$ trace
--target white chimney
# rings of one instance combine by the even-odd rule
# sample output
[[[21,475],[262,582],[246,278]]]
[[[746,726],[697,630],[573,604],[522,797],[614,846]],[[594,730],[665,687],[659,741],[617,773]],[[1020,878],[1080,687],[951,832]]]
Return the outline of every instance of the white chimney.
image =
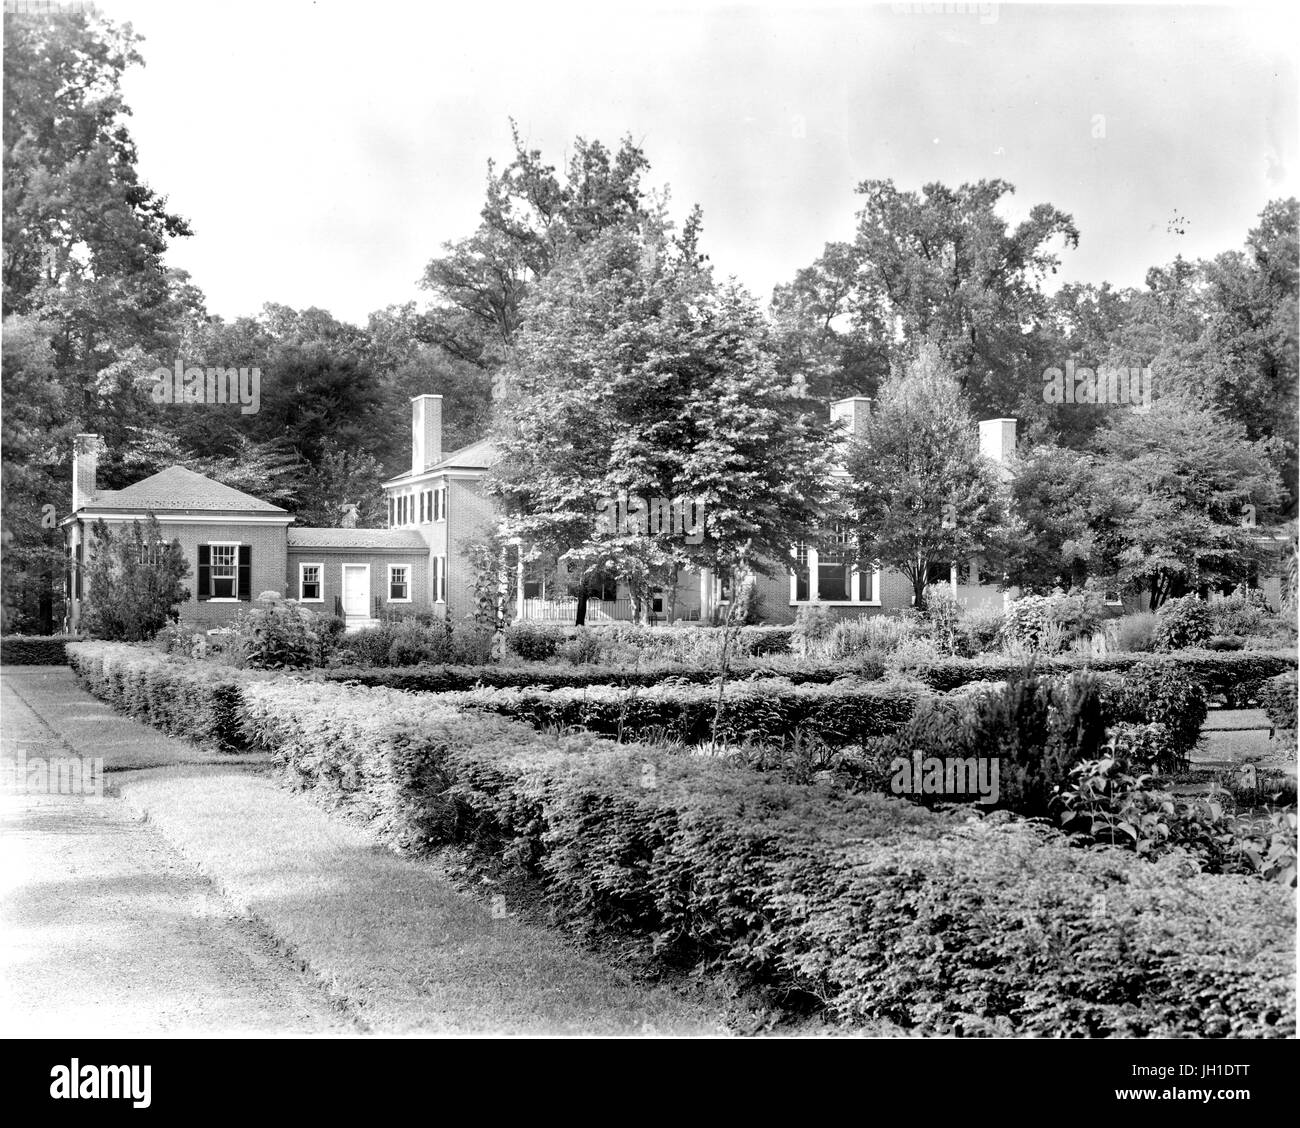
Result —
[[[72,479],[72,511],[76,511],[93,500],[97,490],[96,476],[100,440],[97,434],[77,434],[74,440],[73,470]]]
[[[424,394],[412,398],[412,474],[419,474],[442,459],[441,436],[442,395]]]
[[[1007,467],[1015,453],[1016,441],[1017,420],[1013,418],[998,418],[979,421],[980,453],[1002,467]]]
[[[869,419],[871,398],[863,396],[854,396],[835,401],[831,406],[831,418],[833,422],[842,422],[846,429],[848,439],[856,438],[864,433]]]

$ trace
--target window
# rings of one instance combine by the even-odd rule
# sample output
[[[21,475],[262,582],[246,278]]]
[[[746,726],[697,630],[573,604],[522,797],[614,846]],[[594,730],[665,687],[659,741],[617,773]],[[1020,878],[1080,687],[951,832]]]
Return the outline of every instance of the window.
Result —
[[[836,530],[822,548],[811,547],[807,542],[797,542],[792,549],[791,584],[791,603],[815,602],[880,605],[880,569],[862,570],[855,565],[857,554],[851,531]]]
[[[324,602],[322,573],[323,565],[318,563],[300,563],[299,568],[299,597],[301,602]]]
[[[525,561],[523,569],[523,599],[539,599],[544,598],[544,583],[542,571],[537,561]]]
[[[389,602],[411,602],[409,591],[409,565],[389,565]]]
[[[238,547],[232,544],[211,544],[210,599],[236,599],[238,564]]]
[[[446,603],[446,555],[434,556],[434,581],[435,601],[439,603]]]
[[[1110,589],[1105,591],[1104,596],[1105,605],[1110,606],[1123,606],[1122,593],[1117,589]]]
[[[198,545],[198,569],[197,594],[199,600],[232,600],[249,601],[252,597],[251,572],[251,546],[233,542],[212,542]]]

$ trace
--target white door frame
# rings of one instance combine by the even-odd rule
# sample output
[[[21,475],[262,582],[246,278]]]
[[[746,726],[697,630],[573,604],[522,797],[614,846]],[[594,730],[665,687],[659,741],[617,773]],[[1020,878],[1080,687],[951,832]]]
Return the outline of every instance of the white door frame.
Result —
[[[343,602],[343,607],[345,618],[362,618],[369,619],[371,615],[371,564],[354,564],[343,563],[341,567],[341,582]],[[348,607],[348,570],[354,570],[363,572],[365,577],[365,593],[364,606],[360,612],[350,611]]]

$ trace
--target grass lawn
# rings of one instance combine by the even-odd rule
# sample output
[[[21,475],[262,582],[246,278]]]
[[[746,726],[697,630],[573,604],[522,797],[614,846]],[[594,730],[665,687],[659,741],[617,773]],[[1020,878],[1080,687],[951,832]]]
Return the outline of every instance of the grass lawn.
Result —
[[[392,855],[373,843],[361,829],[343,823],[279,787],[270,775],[213,767],[182,767],[131,774],[121,780],[120,794],[221,887],[229,898],[277,938],[291,938],[285,949],[320,980],[363,1030],[389,1034],[639,1035],[643,1034],[706,1035],[727,1033],[719,1012],[657,986],[640,983],[550,931],[519,921],[508,900],[482,903],[459,892],[430,866]]]

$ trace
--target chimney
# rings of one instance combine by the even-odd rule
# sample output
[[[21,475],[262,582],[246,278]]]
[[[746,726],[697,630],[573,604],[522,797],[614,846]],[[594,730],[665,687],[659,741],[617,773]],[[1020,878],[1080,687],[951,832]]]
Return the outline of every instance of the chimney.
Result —
[[[72,511],[76,511],[93,500],[97,490],[96,479],[100,437],[95,434],[78,434],[74,440],[72,495]]]
[[[412,398],[412,474],[419,474],[442,459],[441,438],[442,395],[424,394]]]
[[[841,422],[845,425],[848,439],[856,438],[864,433],[869,419],[871,398],[863,396],[854,396],[835,401],[831,406],[831,418],[833,422]]]
[[[997,418],[979,421],[979,433],[980,453],[993,461],[1003,468],[1007,468],[1016,448],[1017,419],[1011,418]]]

